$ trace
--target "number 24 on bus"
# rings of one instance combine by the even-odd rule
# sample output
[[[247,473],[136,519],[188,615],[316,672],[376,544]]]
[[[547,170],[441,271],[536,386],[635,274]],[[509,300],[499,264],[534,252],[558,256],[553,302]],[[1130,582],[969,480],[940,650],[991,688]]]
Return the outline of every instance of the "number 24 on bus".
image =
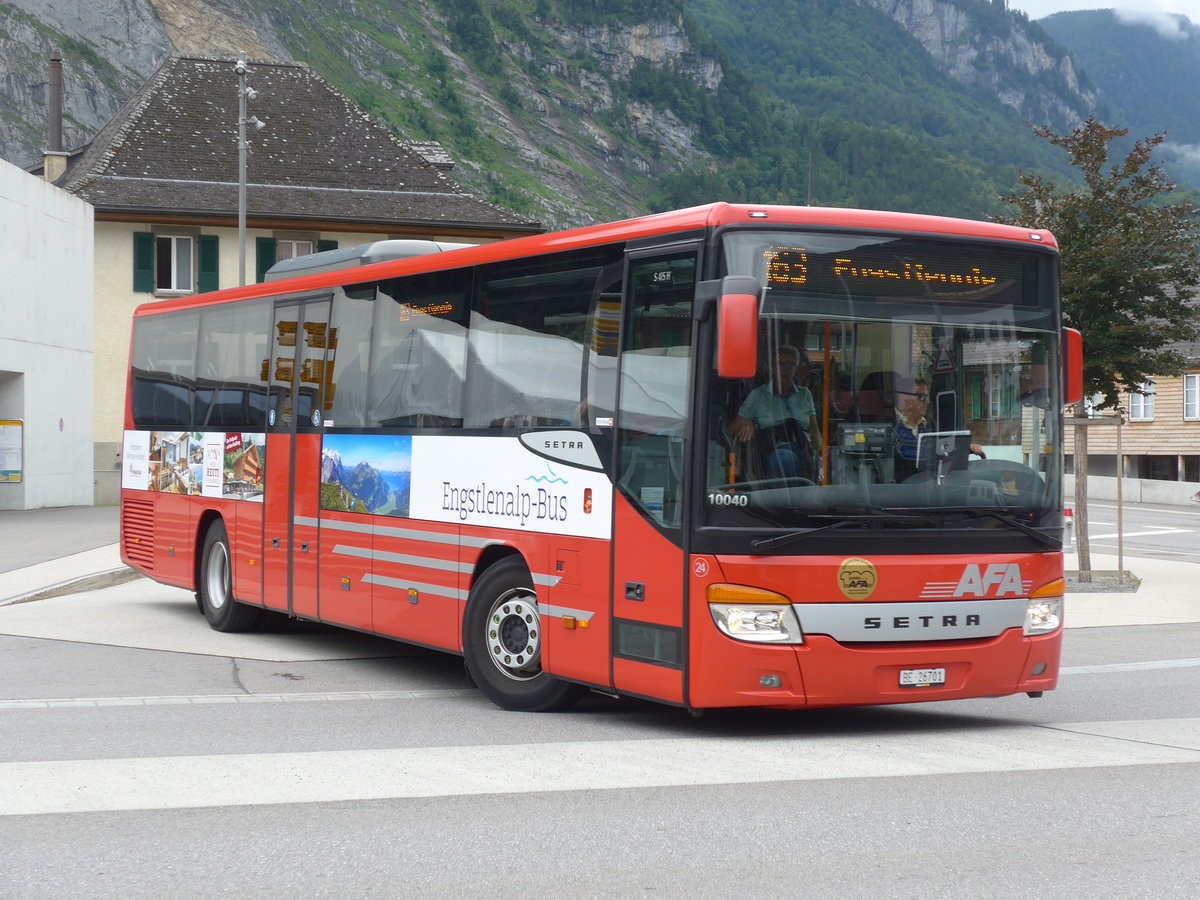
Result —
[[[121,527],[122,558],[155,580],[191,589],[213,629],[249,631],[270,615],[320,621],[462,655],[473,682],[494,702],[511,710],[560,710],[590,690],[655,700],[694,711],[723,707],[798,708],[1043,693],[1058,682],[1063,590],[1063,406],[1081,396],[1080,335],[1061,326],[1056,245],[1049,232],[901,213],[720,204],[475,247],[414,240],[382,242],[281,262],[262,284],[145,304],[135,313],[124,437]]]

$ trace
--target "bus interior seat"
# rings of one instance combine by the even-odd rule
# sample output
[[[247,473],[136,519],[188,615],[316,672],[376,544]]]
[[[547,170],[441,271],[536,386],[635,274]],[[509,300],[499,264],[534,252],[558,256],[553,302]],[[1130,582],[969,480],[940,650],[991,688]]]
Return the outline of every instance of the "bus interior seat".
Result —
[[[865,422],[892,422],[894,418],[895,400],[893,391],[900,375],[893,371],[875,371],[867,374],[862,381],[855,403],[858,420]]]

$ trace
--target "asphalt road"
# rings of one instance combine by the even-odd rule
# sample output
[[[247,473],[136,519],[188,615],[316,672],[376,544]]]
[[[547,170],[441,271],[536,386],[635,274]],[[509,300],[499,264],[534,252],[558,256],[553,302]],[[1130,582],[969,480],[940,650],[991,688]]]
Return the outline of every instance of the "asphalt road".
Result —
[[[518,714],[497,710],[468,686],[458,659],[313,625],[257,637],[210,633],[187,593],[139,581],[86,595],[0,609],[0,894],[6,898],[214,896],[623,897],[1193,897],[1200,893],[1200,624],[1067,630],[1061,688],[1044,696],[795,713],[719,712],[695,720],[679,710],[595,695],[567,714]],[[11,636],[18,616],[52,618],[87,603],[113,609],[138,590],[155,627],[118,621],[81,639]]]
[[[119,508],[115,506],[80,506],[24,510],[0,510],[0,573],[34,565],[119,542]]]
[[[1200,563],[1200,505],[1186,507],[1143,504],[1122,504],[1120,511],[1114,501],[1091,501],[1088,505],[1088,529],[1092,552],[1115,556],[1120,548],[1127,555],[1133,557],[1143,556]],[[1122,536],[1123,549],[1118,543],[1118,534]],[[1121,516],[1118,530],[1118,512]]]

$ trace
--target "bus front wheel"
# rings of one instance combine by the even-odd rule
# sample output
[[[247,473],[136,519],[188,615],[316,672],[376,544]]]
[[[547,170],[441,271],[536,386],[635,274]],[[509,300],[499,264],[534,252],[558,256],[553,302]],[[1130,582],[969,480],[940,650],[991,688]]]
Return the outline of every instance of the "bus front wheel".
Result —
[[[260,621],[262,610],[239,603],[234,599],[231,583],[231,561],[227,531],[221,520],[216,520],[208,529],[202,547],[197,598],[208,623],[212,629],[223,632],[239,632],[253,630]]]
[[[514,556],[497,562],[485,571],[470,591],[463,629],[463,650],[469,675],[487,697],[502,708],[521,711],[549,711],[563,709],[577,701],[587,690],[581,686],[555,679],[541,670],[542,633],[537,601],[530,574],[522,561]]]

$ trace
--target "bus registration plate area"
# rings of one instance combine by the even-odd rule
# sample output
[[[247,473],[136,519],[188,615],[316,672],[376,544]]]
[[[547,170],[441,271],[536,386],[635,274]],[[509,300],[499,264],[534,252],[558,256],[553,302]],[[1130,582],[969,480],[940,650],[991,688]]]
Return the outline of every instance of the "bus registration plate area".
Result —
[[[899,687],[924,687],[945,684],[946,680],[946,668],[927,668],[925,669],[903,669],[899,671]]]

